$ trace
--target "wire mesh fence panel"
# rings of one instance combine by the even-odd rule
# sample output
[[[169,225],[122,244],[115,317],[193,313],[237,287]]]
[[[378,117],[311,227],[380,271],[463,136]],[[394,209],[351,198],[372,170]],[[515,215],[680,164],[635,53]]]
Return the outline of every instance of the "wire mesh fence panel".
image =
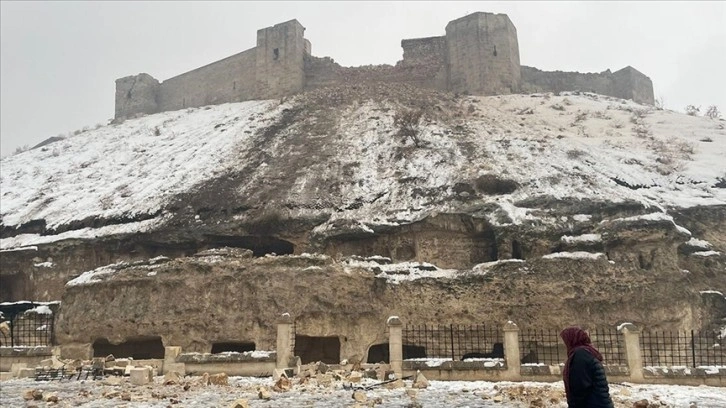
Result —
[[[706,366],[726,366],[726,344],[722,344],[726,339],[721,330],[717,329],[705,329],[700,331],[692,331],[692,353],[695,367]]]
[[[645,366],[682,367],[717,366],[726,364],[726,352],[721,345],[721,336],[719,330],[703,330],[699,331],[691,330],[689,331],[645,331],[641,333],[640,340],[641,352]]]
[[[9,324],[9,336],[4,336],[3,341],[3,346],[22,347],[51,346],[53,343],[52,334],[53,336],[53,315],[40,313],[25,313],[17,316],[12,320],[12,324]]]
[[[404,359],[417,358],[445,358],[455,360],[459,360],[471,358],[504,358],[504,352],[502,336],[498,327],[494,325],[479,324],[475,325],[441,324],[424,324],[422,325],[406,325],[403,330]]]
[[[596,328],[588,332],[594,346],[603,355],[603,365],[627,365],[627,360],[625,354],[625,349],[623,336],[618,332],[616,328]]]
[[[525,330],[520,330],[519,337],[519,342],[521,361],[522,364],[535,364],[556,365],[565,361],[567,355],[565,346],[560,339],[559,335],[560,329],[529,329]]]

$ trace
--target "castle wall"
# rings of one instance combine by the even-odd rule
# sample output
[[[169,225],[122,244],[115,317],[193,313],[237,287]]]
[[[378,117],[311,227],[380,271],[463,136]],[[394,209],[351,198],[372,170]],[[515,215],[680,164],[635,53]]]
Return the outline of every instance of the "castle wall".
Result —
[[[131,116],[135,114],[152,114],[159,111],[157,97],[160,85],[158,81],[148,74],[142,73],[137,75],[124,77],[116,80],[115,113],[115,118]]]
[[[650,104],[654,103],[652,83],[648,77],[631,67],[627,67],[613,73],[608,70],[601,73],[588,73],[553,71],[542,71],[533,67],[521,66],[521,72],[524,92],[557,92],[578,90],[612,96],[625,99],[631,99],[636,102]]]
[[[305,77],[304,66],[304,57],[310,46],[303,37],[305,28],[295,19],[275,26],[262,29],[257,31],[256,63],[255,67],[256,73],[256,97],[263,99],[276,98],[303,91]]]
[[[521,79],[518,44],[516,29],[507,16],[503,14],[475,13],[450,22],[446,27],[446,37],[448,56],[448,90],[462,93],[466,92],[481,95],[506,94],[519,91]]]
[[[116,80],[116,118],[194,107],[255,99],[270,99],[294,94],[309,89],[355,83],[403,83],[436,90],[479,95],[491,95],[527,92],[589,91],[650,104],[654,103],[652,83],[649,78],[631,67],[612,73],[608,71],[598,74],[570,72],[547,72],[520,65],[516,28],[506,15],[477,12],[448,23],[445,36],[402,40],[403,59],[394,66],[382,65],[355,67],[342,67],[330,58],[319,58],[311,55],[311,43],[303,37],[305,29],[296,19],[258,30],[256,47],[172,78],[161,83],[145,73]]]
[[[191,107],[195,107],[254,99],[256,97],[255,86],[256,50],[253,48],[169,79],[161,83],[159,95],[159,111],[176,110]]]

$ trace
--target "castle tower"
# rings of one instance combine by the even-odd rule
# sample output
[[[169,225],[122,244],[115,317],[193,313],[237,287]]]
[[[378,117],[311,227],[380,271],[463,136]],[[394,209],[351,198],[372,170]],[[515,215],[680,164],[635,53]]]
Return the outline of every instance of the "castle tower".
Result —
[[[137,75],[124,77],[116,80],[115,111],[115,118],[130,117],[138,113],[149,114],[158,113],[158,97],[160,84],[158,80],[146,73],[142,73]]]
[[[455,92],[485,95],[504,94],[518,92],[521,85],[521,73],[516,29],[507,15],[478,12],[449,22],[446,27],[448,90]]]
[[[261,99],[270,98],[275,98],[296,93],[302,91],[304,86],[304,54],[310,50],[310,44],[303,37],[305,28],[296,20],[291,20],[286,22],[262,29],[257,31],[256,63],[256,96]]]

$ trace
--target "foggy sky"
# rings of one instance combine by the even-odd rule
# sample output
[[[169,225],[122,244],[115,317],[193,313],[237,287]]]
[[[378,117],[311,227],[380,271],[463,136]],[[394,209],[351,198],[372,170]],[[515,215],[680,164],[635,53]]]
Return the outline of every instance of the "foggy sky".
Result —
[[[589,72],[614,71],[630,65],[652,78],[656,98],[663,98],[666,108],[682,111],[687,104],[705,107],[714,104],[726,113],[726,3],[722,2],[302,2],[50,2],[0,2],[0,155],[9,155],[19,146],[36,144],[49,137],[106,122],[114,116],[115,79],[145,71],[161,81],[255,46],[256,30],[295,18],[306,28],[305,37],[311,41],[313,56],[329,56],[342,65],[394,64],[402,58],[401,39],[444,35],[446,22],[476,11],[507,13],[517,29],[521,63],[538,69]]]

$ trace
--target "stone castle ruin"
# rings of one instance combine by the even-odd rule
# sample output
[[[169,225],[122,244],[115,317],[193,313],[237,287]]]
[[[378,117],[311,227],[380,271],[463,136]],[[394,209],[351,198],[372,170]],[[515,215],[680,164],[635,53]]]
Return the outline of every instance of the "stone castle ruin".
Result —
[[[516,28],[507,15],[477,12],[447,23],[444,36],[402,40],[403,59],[393,66],[342,67],[329,57],[314,57],[311,52],[311,44],[304,36],[304,28],[296,19],[258,30],[256,47],[160,82],[146,73],[116,79],[115,115],[116,119],[193,107],[251,100],[277,98],[323,87],[354,83],[405,83],[435,90],[478,95],[490,95],[531,92],[587,91],[648,104],[654,104],[652,81],[646,76],[630,66],[615,72],[605,71],[601,73],[548,72],[520,65],[519,51]]]

